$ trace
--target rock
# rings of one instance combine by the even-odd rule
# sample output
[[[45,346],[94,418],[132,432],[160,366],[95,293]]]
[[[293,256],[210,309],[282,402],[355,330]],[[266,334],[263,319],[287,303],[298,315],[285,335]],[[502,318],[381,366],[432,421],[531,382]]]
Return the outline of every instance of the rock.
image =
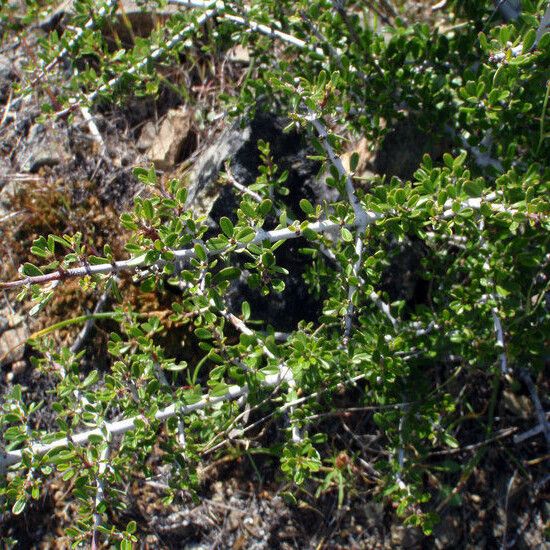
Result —
[[[513,414],[519,418],[526,419],[530,418],[533,414],[533,409],[531,401],[527,395],[518,395],[510,390],[503,390],[503,403],[506,409],[510,410]]]
[[[250,125],[241,130],[236,123],[220,135],[216,142],[200,155],[187,176],[190,183],[188,190],[187,206],[192,207],[201,215],[209,215],[215,203],[223,204],[228,198],[233,206],[235,202],[232,189],[218,185],[218,176],[226,160],[235,157],[238,151],[244,147],[251,140],[251,130]],[[210,217],[211,226],[216,227],[218,223]],[[235,215],[229,208],[226,214]]]
[[[237,64],[245,65],[249,65],[250,61],[250,53],[249,49],[239,44],[238,44],[232,48],[228,51],[227,58],[230,62]]]
[[[136,146],[139,152],[144,153],[150,148],[155,140],[157,132],[154,122],[149,121],[144,125],[142,129]]]
[[[502,0],[494,0],[495,5],[501,14],[505,21],[514,21],[518,18],[521,13],[521,0],[507,0],[503,2]]]
[[[41,124],[35,124],[30,128],[26,142],[26,146],[22,146],[21,153],[17,156],[21,171],[34,173],[44,166],[55,166],[61,163],[70,161],[72,157],[69,146],[68,137],[65,129],[54,123],[48,128]]]
[[[185,108],[178,108],[169,111],[161,124],[159,131],[149,149],[147,155],[157,168],[163,170],[173,169],[175,165],[189,156],[195,148],[197,143],[197,137],[193,129],[192,114]],[[150,127],[146,131],[151,132]]]
[[[422,533],[418,528],[392,524],[391,529],[391,542],[393,548],[410,549],[419,547],[419,544],[422,537]]]
[[[442,550],[459,547],[458,546],[461,540],[462,532],[462,524],[459,518],[448,515],[434,528],[434,543],[436,548]]]
[[[374,171],[388,177],[396,176],[404,180],[410,179],[421,163],[423,155],[427,153],[436,161],[446,151],[451,148],[446,138],[439,137],[436,128],[432,131],[423,130],[413,116],[408,117],[396,123],[387,133],[373,163]]]
[[[199,215],[206,215],[211,228],[207,237],[219,232],[218,221],[223,215],[236,221],[236,211],[243,192],[230,185],[221,185],[218,181],[218,176],[224,165],[225,161],[229,161],[232,176],[241,185],[248,186],[255,182],[259,174],[260,156],[258,149],[258,140],[270,142],[271,154],[279,168],[279,172],[288,171],[288,177],[285,184],[289,192],[283,199],[289,215],[297,219],[304,218],[298,203],[304,197],[314,204],[334,200],[336,192],[327,186],[317,175],[320,165],[306,157],[312,154],[304,135],[296,131],[282,132],[288,121],[272,115],[259,114],[244,127],[237,123],[222,133],[216,142],[198,158],[189,174],[189,194],[187,206],[194,209]],[[247,283],[247,271],[230,288],[226,297],[230,311],[239,312],[244,299],[251,305],[253,319],[262,319],[277,330],[286,331],[294,329],[300,320],[313,321],[320,315],[321,299],[313,297],[304,283],[303,275],[307,267],[306,257],[298,251],[307,244],[301,239],[294,239],[284,243],[276,252],[277,265],[287,269],[289,274],[281,277],[286,285],[283,293],[273,292],[263,298],[258,291],[250,289]],[[274,217],[264,223],[264,229],[268,230],[277,224]],[[242,255],[235,255],[235,262],[244,262]]]
[[[365,517],[365,523],[368,528],[373,529],[378,527],[383,524],[384,516],[384,506],[382,502],[374,501],[368,501],[364,506],[363,510]]]
[[[368,169],[373,155],[369,148],[369,141],[365,138],[361,138],[358,142],[354,143],[341,157],[342,163],[347,172],[352,172],[351,167],[351,159],[353,154],[357,152],[358,158],[358,162],[354,171],[353,171],[356,176],[362,176],[366,174],[371,175],[373,174]]]
[[[29,335],[28,329],[17,319],[12,319],[7,315],[0,313],[0,366],[2,366],[19,361],[23,358],[25,349],[25,343]]]
[[[4,104],[6,100],[15,75],[13,71],[12,64],[9,58],[4,55],[0,54],[0,103]]]

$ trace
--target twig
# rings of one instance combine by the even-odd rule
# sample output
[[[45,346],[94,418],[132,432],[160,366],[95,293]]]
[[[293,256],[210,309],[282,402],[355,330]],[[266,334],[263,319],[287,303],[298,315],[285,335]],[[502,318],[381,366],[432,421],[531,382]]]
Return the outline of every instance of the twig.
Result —
[[[139,62],[117,76],[113,78],[108,82],[89,94],[85,95],[80,101],[74,97],[69,107],[56,113],[56,116],[64,116],[70,112],[84,100],[88,104],[93,102],[100,94],[114,88],[122,79],[135,74],[140,70],[146,67],[152,62],[159,60],[165,53],[172,50],[176,45],[184,40],[190,32],[194,31],[200,26],[217,15],[218,9],[210,9],[197,18],[196,22],[188,25],[175,35],[165,44],[157,48]],[[211,2],[208,6],[214,6],[217,2]]]
[[[471,146],[463,135],[457,133],[454,129],[447,125],[445,127],[446,132],[455,138],[459,139],[463,147],[472,154],[476,163],[480,168],[484,168],[490,166],[494,168],[499,172],[505,171],[502,164],[499,160],[491,158],[490,154],[482,152],[479,146]],[[490,131],[487,132],[480,142],[480,146],[490,151],[492,143],[492,135]]]
[[[81,105],[80,108],[83,117],[87,123],[93,140],[98,144],[100,148],[99,155],[102,158],[105,154],[106,150],[106,146],[102,136],[88,108]]]
[[[500,319],[497,310],[494,306],[491,310],[496,338],[497,340],[497,347],[502,350],[499,356],[501,373],[504,375],[509,373],[507,358],[505,351],[504,333]]]
[[[318,134],[322,146],[328,156],[331,163],[336,169],[340,177],[344,179],[346,194],[355,214],[356,234],[355,250],[356,258],[353,266],[352,273],[354,278],[359,279],[359,275],[362,262],[363,246],[363,239],[366,227],[381,217],[380,215],[366,211],[361,204],[356,195],[352,180],[349,174],[344,167],[341,159],[337,156],[328,139],[328,132],[319,118],[308,108],[308,118]],[[343,346],[347,345],[351,332],[354,310],[353,299],[357,288],[355,284],[350,284],[348,291],[348,305],[344,320],[344,325]]]
[[[397,320],[392,314],[389,305],[380,298],[377,293],[373,291],[370,293],[369,297],[376,305],[388,319],[392,325],[393,329],[397,331],[399,327],[399,324]]]
[[[296,392],[296,383],[291,368],[284,362],[280,363],[277,375],[268,375],[265,379],[266,384],[274,386],[278,386],[281,382],[286,381],[290,392]],[[258,334],[253,331],[241,320],[231,313],[224,311],[222,313],[233,325],[237,330],[243,334],[258,338]],[[291,427],[292,441],[296,443],[302,441],[302,437],[297,426],[290,421]],[[263,342],[261,344],[262,350],[266,357],[272,360],[278,360],[274,355]],[[295,408],[291,407],[289,408],[291,416]]]
[[[4,113],[1,120],[0,121],[0,129],[3,126],[9,114],[11,105],[12,103],[13,89],[14,88],[10,87],[8,98],[5,105],[4,109]]]
[[[247,26],[250,30],[263,34],[270,37],[275,38],[299,48],[309,50],[324,58],[325,54],[321,48],[316,48],[303,40],[268,26],[252,21],[250,21],[243,17],[230,14],[224,14],[223,19],[243,26]],[[177,4],[177,0],[169,0],[170,2],[175,1]]]
[[[459,454],[478,450],[478,449],[496,441],[509,437],[519,430],[517,427],[510,427],[497,432],[494,436],[480,442],[460,447],[438,451],[431,452],[428,456],[432,457],[439,456],[445,456]]]
[[[95,323],[96,317],[91,316],[85,323],[84,327],[82,328],[77,337],[73,343],[70,347],[70,351],[75,355],[81,349]],[[97,302],[92,315],[95,315],[103,311],[104,308],[107,303],[110,292],[107,288],[102,294]]]
[[[94,501],[93,523],[92,540],[91,548],[94,550],[99,547],[99,543],[98,539],[99,535],[99,529],[102,523],[101,516],[98,509],[105,497],[105,490],[103,476],[107,468],[110,454],[110,448],[109,441],[107,441],[99,457],[98,470],[96,477],[96,493]],[[108,439],[110,439],[110,434],[108,434]]]
[[[82,277],[89,275],[106,274],[135,269],[145,264],[145,254],[126,260],[109,263],[72,268],[61,271],[56,271],[43,275],[28,277],[14,281],[0,284],[0,288],[16,288],[31,284],[41,284],[53,281],[61,281],[66,279]],[[260,244],[265,240],[273,242],[301,237],[301,227],[297,224],[288,228],[266,231],[260,228],[251,242],[255,244]],[[340,227],[338,223],[326,220],[308,224],[307,228],[317,233],[333,230]],[[176,262],[184,262],[195,257],[194,249],[180,249],[172,251]],[[153,264],[153,267],[160,268],[164,266],[166,262],[162,261]],[[208,253],[212,256],[223,253],[225,249]]]
[[[548,449],[550,450],[550,425],[546,419],[546,415],[545,413],[538,395],[537,389],[528,371],[524,369],[519,369],[519,378],[525,383],[527,387],[535,408],[535,410],[539,425],[545,437]]]
[[[228,181],[237,189],[243,193],[252,197],[256,202],[261,203],[263,199],[260,195],[239,182],[237,180],[232,173],[228,161],[225,168]],[[335,255],[331,250],[327,249],[324,245],[320,245],[319,249],[327,258],[337,266],[339,266]],[[276,206],[274,206],[274,211],[277,217],[281,217],[282,210]],[[296,221],[287,214],[286,219],[288,225],[291,225]]]
[[[537,46],[539,42],[543,35],[549,31],[550,25],[550,2],[548,2],[547,8],[539,26],[537,30],[536,38],[534,43],[533,48]]]
[[[107,0],[105,5],[101,7],[97,13],[87,21],[84,25],[77,28],[75,34],[59,54],[48,64],[42,67],[41,72],[35,77],[30,85],[34,85],[53,69],[57,63],[65,58],[65,57],[74,46],[78,44],[85,31],[94,28],[95,24],[95,19],[103,17],[118,3],[118,0]]]
[[[515,470],[509,481],[506,494],[504,508],[504,515],[503,530],[502,541],[501,546],[502,550],[506,550],[510,547],[507,539],[508,531],[509,502],[510,496],[511,491],[517,474],[517,470]]]
[[[514,437],[513,441],[516,444],[520,443],[537,435],[543,431],[543,424],[539,424],[533,428]],[[545,413],[545,418],[550,416],[550,412]]]

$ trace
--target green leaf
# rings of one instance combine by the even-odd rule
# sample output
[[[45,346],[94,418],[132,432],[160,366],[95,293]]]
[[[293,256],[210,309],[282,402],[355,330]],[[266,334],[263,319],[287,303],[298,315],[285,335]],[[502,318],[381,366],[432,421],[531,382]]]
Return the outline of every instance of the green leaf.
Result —
[[[228,267],[221,270],[216,274],[214,276],[212,280],[214,284],[218,284],[221,282],[238,278],[241,272],[239,268],[235,267]]]
[[[141,282],[140,289],[142,292],[153,292],[155,289],[156,285],[156,281],[154,276],[151,276]]]
[[[524,37],[523,44],[522,53],[526,53],[530,51],[536,39],[536,33],[535,29],[531,28],[532,29],[529,29]]]
[[[357,152],[353,152],[350,159],[350,171],[355,172],[359,163],[359,158],[360,160],[359,153]]]
[[[148,220],[152,220],[153,219],[155,214],[154,212],[154,208],[151,200],[149,199],[144,199],[142,202],[142,209],[144,217]]]
[[[12,508],[12,512],[14,515],[18,515],[22,513],[23,512],[25,508],[27,503],[25,499],[23,498],[19,498],[21,499],[16,500]]]
[[[400,188],[396,190],[394,198],[395,198],[396,204],[401,205],[405,204],[407,197],[405,190],[401,188]]]
[[[228,238],[233,238],[234,228],[233,224],[230,219],[226,217],[222,217],[219,221],[219,224],[223,232]]]
[[[137,529],[137,525],[136,521],[132,520],[127,524],[126,531],[127,533],[131,534],[135,533]]]
[[[501,65],[497,70],[494,75],[492,84],[494,89],[495,88],[501,87],[505,85],[507,81],[507,77],[506,73],[507,69],[504,65]]]
[[[271,199],[265,199],[258,205],[257,210],[258,214],[262,217],[265,218],[271,210],[272,208],[273,203],[272,203]]]
[[[249,319],[250,318],[251,310],[250,304],[246,301],[242,301],[244,302],[241,305],[241,307],[242,315],[245,321]]]
[[[249,227],[240,228],[236,231],[235,238],[239,243],[243,243],[245,244],[251,242],[255,238],[256,234],[253,228]]]
[[[484,188],[484,180],[480,178],[473,181],[466,182],[463,187],[464,191],[471,197],[479,197],[482,195]]]
[[[207,253],[205,249],[200,243],[196,243],[194,246],[194,250],[197,258],[202,262],[206,262],[207,258],[208,258]]]
[[[341,230],[341,235],[342,239],[346,242],[352,242],[353,240],[353,235],[349,229],[345,227],[342,227]]]
[[[211,331],[203,327],[197,327],[194,332],[196,336],[200,339],[205,340],[214,338],[211,332]]]
[[[313,214],[316,211],[310,201],[304,198],[300,200],[299,205],[302,211],[307,215]]]
[[[23,275],[30,277],[32,277],[41,276],[45,274],[37,267],[31,263],[26,262],[23,266],[22,265],[21,271]]]

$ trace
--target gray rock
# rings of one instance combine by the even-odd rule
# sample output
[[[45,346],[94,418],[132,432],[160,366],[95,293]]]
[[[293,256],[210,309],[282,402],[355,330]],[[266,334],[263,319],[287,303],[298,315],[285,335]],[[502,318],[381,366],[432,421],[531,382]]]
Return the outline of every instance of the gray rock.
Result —
[[[72,156],[70,152],[67,134],[65,129],[59,126],[54,124],[48,128],[41,124],[34,124],[31,128],[27,137],[26,146],[23,146],[21,152],[18,156],[18,160],[21,172],[29,172],[34,173],[44,166],[54,166],[71,160]]]
[[[505,21],[515,21],[519,16],[521,12],[521,0],[494,0],[494,3],[498,9]]]

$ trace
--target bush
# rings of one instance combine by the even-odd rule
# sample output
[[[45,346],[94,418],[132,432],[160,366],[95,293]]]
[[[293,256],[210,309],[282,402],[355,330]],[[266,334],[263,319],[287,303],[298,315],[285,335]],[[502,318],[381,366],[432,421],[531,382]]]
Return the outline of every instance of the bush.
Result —
[[[144,315],[124,300],[112,311],[72,319],[72,323],[108,318],[117,324],[109,339],[110,370],[80,373],[81,352],[61,347],[50,337],[35,338],[34,364],[55,379],[55,433],[32,429],[40,403],[27,403],[20,385],[4,396],[0,420],[5,440],[3,506],[19,515],[31,499],[39,499],[46,479],[59,473],[80,504],[80,520],[67,532],[76,543],[104,540],[127,548],[137,539],[133,520],[123,528],[108,518],[125,504],[123,486],[140,469],[149,477],[159,470],[147,460],[153,452],[170,470],[166,503],[181,489],[192,491],[198,487],[197,469],[206,451],[245,453],[245,446],[230,441],[244,440],[269,418],[275,419],[276,433],[271,441],[251,440],[257,451],[272,457],[292,484],[287,497],[314,486],[319,494],[337,487],[340,504],[364,475],[374,481],[379,496],[394,504],[400,517],[430,533],[438,513],[460,490],[460,482],[482,458],[487,442],[468,464],[437,461],[432,452],[462,446],[460,427],[471,396],[457,380],[488,386],[481,440],[491,440],[500,385],[533,379],[545,368],[550,320],[548,266],[549,219],[548,72],[550,37],[540,24],[546,2],[524,1],[520,18],[505,24],[489,2],[447,1],[444,10],[413,24],[399,2],[373,2],[377,14],[359,2],[299,1],[206,2],[173,0],[181,9],[148,36],[126,45],[102,30],[112,23],[118,3],[75,2],[75,13],[62,34],[48,33],[28,79],[19,84],[21,94],[41,87],[57,99],[44,105],[44,117],[74,116],[78,105],[91,109],[135,95],[151,96],[164,86],[167,65],[219,58],[236,43],[248,49],[253,60],[240,86],[219,95],[216,106],[245,121],[267,106],[287,118],[288,130],[299,128],[311,147],[310,158],[319,163],[319,180],[338,192],[339,200],[315,204],[303,197],[296,212],[285,201],[285,176],[267,143],[258,143],[262,161],[256,183],[243,194],[234,215],[218,219],[219,230],[210,232],[206,218],[189,208],[188,181],[162,182],[153,168],[136,168],[135,175],[148,190],[120,220],[131,236],[125,246],[130,259],[115,258],[107,245],[102,256],[90,256],[81,235],[47,235],[36,240],[31,251],[40,261],[21,266],[21,280],[1,284],[4,289],[20,288],[20,299],[33,298],[33,314],[41,311],[70,278],[79,278],[84,289],[119,295],[118,273],[134,273],[142,291],[172,297],[170,320]],[[289,270],[278,264],[278,249],[291,239],[299,239],[309,290],[323,301],[317,322],[302,322],[281,341],[246,300],[240,311],[230,310],[225,297],[238,279],[265,297],[282,293]],[[444,148],[441,155],[424,154],[411,177],[359,176],[357,150],[344,165],[341,153],[363,136],[376,150],[405,120]],[[379,432],[382,452],[365,470],[360,443],[341,449],[321,422],[324,415],[340,415],[351,406],[375,411],[368,429]],[[192,361],[178,360],[165,349],[159,336],[191,326],[196,343]],[[388,274],[398,272],[397,285],[420,279],[426,288],[421,298],[387,291]],[[400,252],[417,244],[423,250],[416,275],[400,274]],[[196,105],[204,124],[214,111]],[[30,7],[29,21],[43,9],[37,4]]]

